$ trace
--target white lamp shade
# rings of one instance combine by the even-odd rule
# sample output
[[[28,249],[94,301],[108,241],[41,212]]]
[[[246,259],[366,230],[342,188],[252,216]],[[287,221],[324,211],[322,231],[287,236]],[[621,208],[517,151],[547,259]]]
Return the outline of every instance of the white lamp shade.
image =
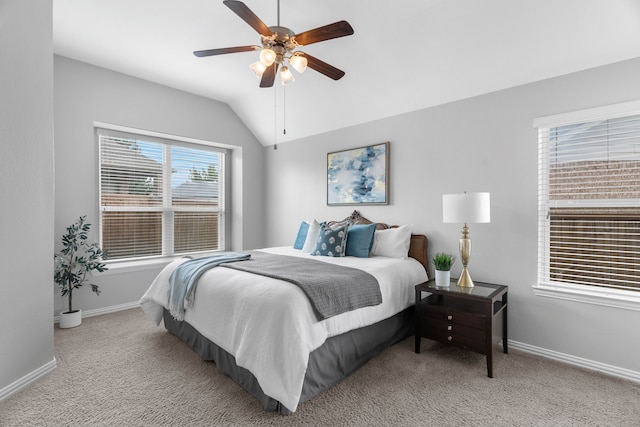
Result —
[[[479,193],[443,194],[443,223],[490,223],[490,193],[485,192]]]

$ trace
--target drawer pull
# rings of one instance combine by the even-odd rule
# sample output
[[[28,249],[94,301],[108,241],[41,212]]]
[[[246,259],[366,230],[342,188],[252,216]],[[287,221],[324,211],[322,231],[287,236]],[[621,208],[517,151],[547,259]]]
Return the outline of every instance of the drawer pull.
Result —
[[[447,318],[448,320],[452,320],[453,316],[452,315],[448,315]]]
[[[447,328],[447,330],[451,331],[452,329],[452,325],[448,325]]]
[[[452,339],[452,336],[448,336],[447,340],[448,338],[448,341],[452,341],[453,337]]]

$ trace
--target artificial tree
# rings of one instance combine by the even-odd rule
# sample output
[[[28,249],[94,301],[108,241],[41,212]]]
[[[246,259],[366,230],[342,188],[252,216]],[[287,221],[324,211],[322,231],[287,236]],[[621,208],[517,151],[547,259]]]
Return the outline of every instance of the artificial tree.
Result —
[[[102,261],[106,254],[97,243],[88,243],[88,234],[92,224],[86,222],[86,215],[80,217],[75,223],[67,227],[67,232],[62,237],[62,250],[54,256],[55,262],[54,282],[59,285],[63,297],[68,296],[68,313],[74,312],[72,302],[73,290],[82,287],[92,276],[93,271],[103,272],[108,269]],[[99,287],[92,283],[88,283],[92,291],[100,295]]]

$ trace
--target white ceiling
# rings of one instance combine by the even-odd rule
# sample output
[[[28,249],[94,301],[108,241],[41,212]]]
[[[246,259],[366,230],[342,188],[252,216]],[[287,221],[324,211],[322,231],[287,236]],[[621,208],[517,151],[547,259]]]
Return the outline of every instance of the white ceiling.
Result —
[[[193,56],[193,50],[260,44],[260,36],[219,0],[53,0],[54,50],[57,54],[228,103],[262,144],[271,145],[535,81],[640,56],[640,0],[280,0],[280,23],[297,33],[345,19],[354,27],[354,35],[305,46],[304,51],[347,72],[341,80],[334,81],[310,69],[301,75],[294,72],[297,81],[283,89],[277,79],[273,89],[260,88],[248,65],[257,60],[257,51],[202,58]],[[245,4],[269,26],[277,25],[277,0],[244,0]]]

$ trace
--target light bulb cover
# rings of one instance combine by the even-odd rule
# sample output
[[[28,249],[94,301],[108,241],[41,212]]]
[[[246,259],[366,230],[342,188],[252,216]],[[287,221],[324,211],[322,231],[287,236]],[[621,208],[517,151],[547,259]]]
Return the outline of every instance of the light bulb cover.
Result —
[[[276,54],[272,49],[268,48],[265,48],[261,50],[259,57],[261,62],[267,67],[271,66],[275,61],[276,59]]]
[[[295,80],[293,75],[287,66],[283,66],[281,70],[280,76],[281,78],[281,82],[283,85],[287,85],[294,82]]]
[[[289,57],[289,63],[297,72],[302,73],[306,70],[308,62],[307,58],[303,56],[298,54],[294,54],[290,59]]]
[[[257,78],[261,78],[263,74],[267,67],[261,62],[259,61],[250,65],[250,67],[253,72]]]

